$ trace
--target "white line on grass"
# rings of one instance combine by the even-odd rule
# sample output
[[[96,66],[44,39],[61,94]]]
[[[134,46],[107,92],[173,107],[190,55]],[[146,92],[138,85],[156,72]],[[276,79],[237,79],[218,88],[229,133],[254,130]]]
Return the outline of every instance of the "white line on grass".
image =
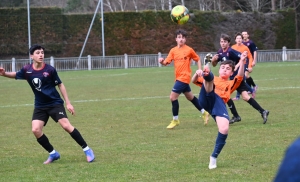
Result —
[[[83,100],[73,101],[73,103],[78,103],[95,102],[99,102],[114,101],[118,101],[135,100],[139,100],[152,99],[156,99],[167,98],[170,96],[154,96],[152,97],[146,97],[128,98],[119,98],[101,99]],[[300,89],[300,87],[259,87],[259,90],[265,90],[263,91],[270,90],[275,90],[292,89]],[[15,104],[11,105],[6,105],[0,106],[0,108],[18,107],[34,106],[32,105],[34,104]],[[183,96],[185,95],[181,95],[179,96]]]

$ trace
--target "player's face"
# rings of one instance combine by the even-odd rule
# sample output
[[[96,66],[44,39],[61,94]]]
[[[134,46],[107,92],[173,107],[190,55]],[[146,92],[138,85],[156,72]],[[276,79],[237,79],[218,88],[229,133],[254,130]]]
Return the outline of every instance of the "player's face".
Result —
[[[231,67],[227,64],[223,65],[221,65],[219,71],[219,76],[223,79],[227,79],[231,76],[233,72],[232,71],[232,67]]]
[[[242,35],[244,40],[248,40],[249,36],[247,32],[242,32]]]
[[[227,49],[230,45],[230,44],[226,39],[225,41],[222,37],[220,40],[220,45],[222,49]]]
[[[237,44],[242,44],[242,39],[243,41],[242,36],[238,35],[238,37],[237,35],[235,40]]]
[[[186,42],[186,38],[180,34],[178,35],[177,35],[176,39],[177,45],[181,46],[185,44]]]
[[[34,55],[31,55],[32,60],[38,63],[39,63],[43,62],[44,58],[44,53],[43,49],[39,49],[41,50],[35,50],[33,54]]]

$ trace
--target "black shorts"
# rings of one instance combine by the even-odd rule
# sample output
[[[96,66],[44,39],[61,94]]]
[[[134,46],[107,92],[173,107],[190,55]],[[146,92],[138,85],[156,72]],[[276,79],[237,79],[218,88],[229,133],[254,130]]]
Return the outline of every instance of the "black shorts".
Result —
[[[244,91],[248,91],[248,88],[245,82],[245,80],[243,80],[240,84],[238,88],[236,90],[240,93],[242,93]]]
[[[46,125],[49,118],[49,116],[56,122],[58,122],[58,120],[64,118],[68,118],[67,115],[64,105],[60,104],[60,105],[51,106],[49,107],[39,108],[35,108],[33,112],[32,120],[40,120],[45,122],[44,126]]]

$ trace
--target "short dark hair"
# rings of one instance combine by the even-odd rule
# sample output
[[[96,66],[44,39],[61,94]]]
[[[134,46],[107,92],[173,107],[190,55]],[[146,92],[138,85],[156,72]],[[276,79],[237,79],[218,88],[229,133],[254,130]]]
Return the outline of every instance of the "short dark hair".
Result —
[[[235,40],[237,36],[241,36],[241,38],[243,38],[242,34],[239,32],[238,31],[235,35]]]
[[[33,55],[35,50],[41,50],[41,48],[44,52],[45,48],[37,44],[35,44],[31,46],[29,50],[31,56],[32,55]]]
[[[233,71],[235,68],[235,63],[231,60],[227,60],[223,61],[219,64],[221,65],[219,66],[228,64],[232,69]]]
[[[229,42],[230,44],[231,39],[229,35],[225,34],[221,34],[221,37],[220,38]]]
[[[177,35],[181,35],[180,34],[184,37],[187,37],[187,32],[186,31],[182,29],[178,29],[177,31],[176,29],[175,36],[176,39]]]

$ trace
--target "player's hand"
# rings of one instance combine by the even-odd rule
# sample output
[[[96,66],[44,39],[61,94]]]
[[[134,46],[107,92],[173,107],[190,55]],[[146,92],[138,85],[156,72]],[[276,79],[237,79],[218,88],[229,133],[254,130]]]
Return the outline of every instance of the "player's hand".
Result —
[[[75,111],[74,107],[70,104],[67,104],[66,106],[68,111],[73,115],[75,115]]]
[[[196,73],[198,77],[201,77],[203,73],[204,72],[200,69],[196,70]]]
[[[207,64],[212,62],[212,57],[213,57],[211,53],[210,53],[206,54],[206,55],[204,59],[204,64]]]
[[[159,58],[159,60],[158,60],[160,64],[165,65],[163,64],[164,58]]]
[[[244,51],[241,55],[240,60],[244,61],[247,57],[247,53],[248,55],[247,51]]]
[[[248,68],[248,72],[251,73],[253,69],[252,68]]]
[[[252,63],[252,67],[254,67],[256,65],[256,61],[253,61]]]
[[[3,76],[5,75],[5,69],[1,67],[0,68],[0,75]]]
[[[203,68],[203,75],[206,76],[210,73],[210,70],[209,65],[205,65]]]
[[[218,60],[219,56],[219,54],[216,54],[212,57],[212,61],[214,61]]]

